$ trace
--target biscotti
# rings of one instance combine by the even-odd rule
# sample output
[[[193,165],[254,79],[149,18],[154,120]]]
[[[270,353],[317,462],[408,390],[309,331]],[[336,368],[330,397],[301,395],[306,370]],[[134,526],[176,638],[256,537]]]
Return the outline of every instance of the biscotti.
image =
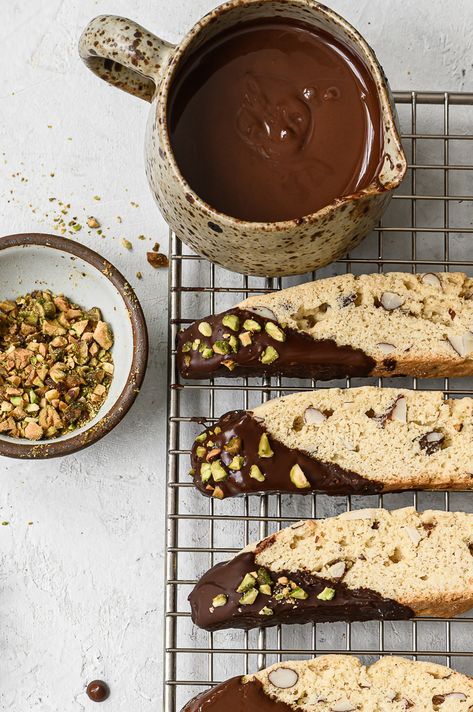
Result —
[[[203,693],[187,704],[181,712],[239,712],[243,709],[247,712],[353,712],[405,712],[412,709],[421,712],[468,712],[473,709],[473,679],[444,666],[428,662],[417,662],[398,657],[386,656],[369,666],[364,666],[357,658],[346,655],[325,655],[311,660],[301,661],[279,662],[255,674],[232,678]]]
[[[194,483],[203,494],[219,498],[249,493],[270,492],[307,494],[316,490],[331,494],[367,494],[414,489],[473,490],[473,398],[444,399],[442,392],[370,387],[350,389],[324,389],[294,394],[269,401],[249,411],[231,411],[197,437],[193,445],[191,458]]]
[[[217,376],[279,375],[327,380],[351,376],[386,376],[403,375],[425,377],[473,375],[473,279],[462,273],[447,273],[414,275],[406,273],[359,275],[346,274],[247,299],[225,313],[210,316],[194,323],[178,335],[177,360],[183,378],[207,378]]]
[[[405,619],[420,616],[452,617],[473,607],[473,514],[436,511],[417,512],[412,507],[391,511],[376,509],[354,511],[323,520],[299,522],[245,548],[232,560],[215,565],[198,582],[189,597],[193,623],[209,631],[227,628],[249,628],[287,623],[325,622],[338,620]]]

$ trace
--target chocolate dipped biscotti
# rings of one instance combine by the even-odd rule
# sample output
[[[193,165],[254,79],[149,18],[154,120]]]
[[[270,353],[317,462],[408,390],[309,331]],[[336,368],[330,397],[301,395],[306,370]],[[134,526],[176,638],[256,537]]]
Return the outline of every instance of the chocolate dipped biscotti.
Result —
[[[469,712],[473,707],[473,679],[444,666],[428,662],[419,662],[391,656],[386,656],[369,666],[364,666],[356,657],[345,655],[324,655],[311,660],[279,662],[255,674],[230,679],[201,694],[186,705],[181,712],[312,712],[404,712],[412,709],[421,712]]]
[[[196,321],[179,334],[177,349],[178,366],[182,377],[200,379],[213,377],[277,375],[328,380],[350,376],[392,376],[399,375],[428,377],[473,375],[473,279],[462,273],[421,274],[390,273],[357,276],[346,274],[247,299],[228,311]]]
[[[231,411],[196,438],[191,453],[192,473],[195,485],[203,494],[221,499],[242,494],[267,492],[307,494],[316,491],[335,495],[370,494],[414,489],[473,490],[473,398],[444,399],[442,392],[370,387],[350,389],[322,389],[294,394],[269,401],[249,411]]]
[[[328,622],[342,620],[364,621],[374,619],[397,620],[423,616],[452,617],[473,607],[473,514],[427,511],[418,514],[413,507],[390,511],[380,509],[358,510],[327,519],[299,522],[245,548],[233,559],[215,566],[202,576],[189,596],[193,623],[209,631],[227,628],[247,629],[284,623]]]

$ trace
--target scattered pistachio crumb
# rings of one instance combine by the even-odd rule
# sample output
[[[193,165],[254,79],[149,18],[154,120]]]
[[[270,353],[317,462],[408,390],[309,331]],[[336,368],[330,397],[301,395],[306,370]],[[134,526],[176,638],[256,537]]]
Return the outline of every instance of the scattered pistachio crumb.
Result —
[[[97,219],[93,216],[89,216],[87,220],[87,224],[90,228],[95,229],[100,227],[100,224]]]
[[[142,279],[142,274],[139,270],[136,274],[136,278],[140,280]]]
[[[133,246],[131,242],[127,239],[126,238],[122,238],[121,242],[123,247],[128,250],[132,250],[133,248]]]
[[[101,197],[97,195],[94,195],[93,198],[95,201],[100,201],[101,199]]]
[[[156,242],[155,243],[153,247],[152,246],[152,251],[155,252],[159,252],[160,248],[160,244]]]
[[[2,526],[8,526],[9,524],[9,522],[7,521],[2,521]]]

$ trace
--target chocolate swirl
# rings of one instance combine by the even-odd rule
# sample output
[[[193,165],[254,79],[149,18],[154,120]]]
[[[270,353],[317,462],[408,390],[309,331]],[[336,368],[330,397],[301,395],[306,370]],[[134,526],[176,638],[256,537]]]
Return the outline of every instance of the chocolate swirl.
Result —
[[[247,629],[272,626],[283,623],[300,624],[315,622],[384,620],[400,620],[413,618],[415,614],[411,609],[368,588],[351,589],[342,580],[336,581],[328,580],[306,571],[286,572],[274,572],[264,569],[271,580],[272,595],[259,592],[254,603],[241,605],[242,592],[236,592],[246,574],[257,571],[260,567],[256,560],[254,552],[243,552],[231,560],[216,565],[203,575],[189,596],[193,622],[201,628],[212,631],[229,628]],[[277,580],[285,577],[296,584],[308,596],[304,599],[287,596],[279,597],[280,586]],[[326,589],[335,592],[329,601],[316,598]],[[226,605],[214,606],[215,598],[221,595],[226,597]]]
[[[297,708],[288,705],[271,697],[265,693],[262,684],[257,680],[253,680],[243,683],[242,678],[238,676],[230,679],[202,693],[185,705],[181,712],[294,712]]]
[[[262,435],[266,432],[262,424],[248,411],[230,411],[221,418],[215,426],[206,430],[204,439],[203,433],[194,444],[191,456],[194,484],[205,495],[210,496],[214,494],[217,483],[211,478],[203,482],[202,473],[202,464],[214,461],[220,462],[227,475],[225,479],[218,482],[220,496],[229,497],[250,493],[291,493],[306,494],[317,491],[333,495],[374,494],[382,491],[383,484],[374,480],[369,480],[334,463],[324,462],[302,451],[288,447],[269,435],[269,444],[273,454],[269,457],[260,457],[259,446]],[[290,472],[294,465],[299,465],[308,481],[308,486],[299,489],[290,478]],[[255,464],[264,475],[264,481],[260,481],[250,476],[251,467]],[[228,466],[235,462],[242,465],[236,470]]]
[[[182,378],[202,379],[214,377],[269,376],[284,376],[300,378],[312,378],[325,381],[347,377],[360,377],[369,376],[375,365],[375,361],[361,350],[346,345],[340,346],[333,340],[326,339],[318,340],[303,332],[282,326],[275,321],[243,309],[234,308],[221,314],[210,316],[195,322],[177,335],[177,364]],[[250,332],[251,343],[244,345],[239,337],[245,331],[243,325],[246,320],[253,320],[262,328],[258,331]],[[218,353],[213,350],[217,342],[228,341],[229,336],[236,336],[236,350],[231,349],[228,353]],[[267,324],[272,324],[283,333],[284,342],[274,339],[267,331]],[[269,364],[261,361],[268,346],[277,351],[277,358]],[[223,319],[229,316],[237,317],[239,326],[235,331],[223,325]],[[204,323],[209,324],[211,331],[211,336],[204,336],[198,328]],[[209,349],[205,353],[206,359],[202,351],[203,347]]]

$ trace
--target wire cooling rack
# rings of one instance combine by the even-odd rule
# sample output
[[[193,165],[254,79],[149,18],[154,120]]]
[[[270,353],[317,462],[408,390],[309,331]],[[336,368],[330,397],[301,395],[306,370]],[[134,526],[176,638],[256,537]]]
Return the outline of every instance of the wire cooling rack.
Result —
[[[178,712],[186,701],[206,687],[234,675],[248,673],[280,660],[307,658],[324,652],[357,654],[367,663],[389,653],[446,664],[473,675],[473,617],[468,614],[456,619],[419,619],[414,621],[322,624],[299,626],[279,626],[267,630],[203,632],[191,624],[187,596],[198,577],[216,563],[230,557],[250,541],[261,538],[299,518],[329,516],[362,506],[395,508],[412,504],[421,510],[428,508],[473,511],[473,493],[443,493],[423,492],[361,497],[334,497],[311,495],[304,497],[271,495],[216,501],[204,498],[194,489],[188,475],[190,446],[204,423],[211,423],[229,409],[253,407],[268,398],[315,387],[316,382],[276,378],[181,382],[176,370],[174,346],[177,331],[197,318],[226,309],[251,294],[283,288],[312,279],[348,272],[364,273],[400,270],[415,272],[459,270],[473,273],[473,94],[398,92],[395,96],[410,171],[378,228],[354,252],[328,267],[302,277],[265,279],[237,275],[214,265],[188,251],[175,235],[171,235],[169,400],[167,510],[164,710]],[[349,386],[371,384],[443,390],[447,396],[473,395],[473,379],[397,379],[352,379],[332,382],[323,386]]]

